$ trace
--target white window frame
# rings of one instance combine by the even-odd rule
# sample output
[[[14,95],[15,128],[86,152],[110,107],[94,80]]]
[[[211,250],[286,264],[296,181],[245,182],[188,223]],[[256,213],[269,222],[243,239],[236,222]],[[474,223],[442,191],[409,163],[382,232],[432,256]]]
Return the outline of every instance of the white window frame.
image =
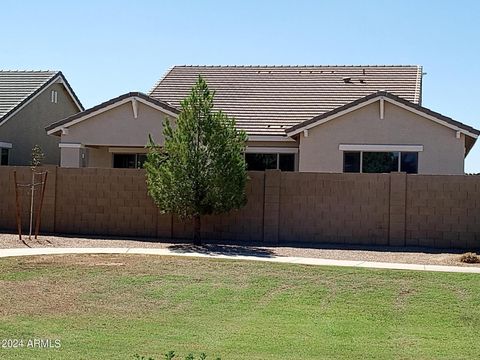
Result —
[[[423,145],[378,145],[356,144],[339,144],[339,151],[354,151],[375,152],[423,152]]]
[[[418,153],[423,151],[423,145],[368,145],[346,144],[340,144],[339,149],[342,153],[347,152],[360,152],[360,169],[359,173],[363,173],[363,152],[394,152],[398,153],[398,162],[397,171],[400,172],[401,170],[401,157],[402,153],[409,152],[413,152]],[[342,159],[342,170],[345,166],[345,157],[343,154]],[[418,171],[418,161],[417,163],[417,173]],[[344,171],[341,172],[345,173]]]
[[[10,148],[12,148],[12,144],[11,143],[3,142],[0,141],[0,148],[12,149]]]

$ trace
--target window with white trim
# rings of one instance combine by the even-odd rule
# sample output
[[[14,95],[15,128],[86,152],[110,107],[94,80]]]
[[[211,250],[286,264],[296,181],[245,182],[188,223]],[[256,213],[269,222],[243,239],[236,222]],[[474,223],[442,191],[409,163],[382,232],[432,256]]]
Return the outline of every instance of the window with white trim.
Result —
[[[378,173],[403,172],[416,174],[418,171],[418,152],[404,151],[390,151],[386,152],[376,151],[344,151],[343,155],[343,171],[346,173]]]

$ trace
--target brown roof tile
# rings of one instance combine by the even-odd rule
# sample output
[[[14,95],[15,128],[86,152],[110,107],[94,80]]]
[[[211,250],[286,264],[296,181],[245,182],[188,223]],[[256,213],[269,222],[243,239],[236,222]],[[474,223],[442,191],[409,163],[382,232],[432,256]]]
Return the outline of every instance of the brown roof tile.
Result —
[[[149,94],[153,98],[169,102],[178,108],[182,99],[187,95],[200,74],[204,77],[210,88],[216,91],[214,103],[217,108],[236,118],[237,126],[251,135],[284,135],[286,129],[319,115],[381,90],[385,90],[416,104],[420,103],[422,67],[418,66],[393,66],[175,66],[159,81]]]
[[[60,71],[0,71],[0,121],[8,117],[18,108],[27,102],[36,94],[41,91],[53,81],[59,77],[61,77],[69,89],[82,110],[84,110],[80,102],[71,88],[66,79]]]

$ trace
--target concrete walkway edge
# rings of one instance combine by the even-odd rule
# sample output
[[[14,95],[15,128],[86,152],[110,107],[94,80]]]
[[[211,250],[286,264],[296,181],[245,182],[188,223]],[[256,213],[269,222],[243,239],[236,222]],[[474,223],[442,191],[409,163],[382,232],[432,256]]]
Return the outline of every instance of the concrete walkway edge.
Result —
[[[475,273],[480,274],[480,267],[432,265],[397,263],[344,260],[299,257],[277,256],[254,256],[236,255],[208,254],[196,252],[180,252],[167,249],[139,248],[15,248],[11,249],[0,249],[0,258],[9,257],[44,255],[79,254],[137,254],[152,255],[193,257],[221,259],[259,261],[320,266],[334,266],[366,268],[426,271],[466,273]]]

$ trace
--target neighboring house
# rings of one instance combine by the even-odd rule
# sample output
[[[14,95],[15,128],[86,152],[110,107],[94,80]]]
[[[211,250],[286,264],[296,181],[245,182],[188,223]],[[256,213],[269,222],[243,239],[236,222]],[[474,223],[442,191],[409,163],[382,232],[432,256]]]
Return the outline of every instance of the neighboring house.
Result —
[[[152,134],[158,143],[162,145],[162,122],[165,117],[176,118],[182,99],[186,97],[199,75],[203,76],[211,89],[215,90],[215,107],[236,118],[238,128],[246,131],[248,138],[245,156],[249,170],[276,168],[287,171],[332,172],[383,172],[400,171],[425,174],[464,174],[464,159],[480,134],[478,130],[421,106],[422,70],[421,66],[175,66],[156,84],[148,96],[140,93],[128,93],[46,127],[48,134],[61,136],[61,165],[68,167],[140,167],[144,161],[148,134]]]
[[[45,156],[44,164],[59,164],[60,155],[58,138],[47,136],[44,129],[48,124],[84,110],[81,104],[63,74],[58,71],[0,71],[0,165],[30,165],[32,148],[36,145],[40,146]]]

